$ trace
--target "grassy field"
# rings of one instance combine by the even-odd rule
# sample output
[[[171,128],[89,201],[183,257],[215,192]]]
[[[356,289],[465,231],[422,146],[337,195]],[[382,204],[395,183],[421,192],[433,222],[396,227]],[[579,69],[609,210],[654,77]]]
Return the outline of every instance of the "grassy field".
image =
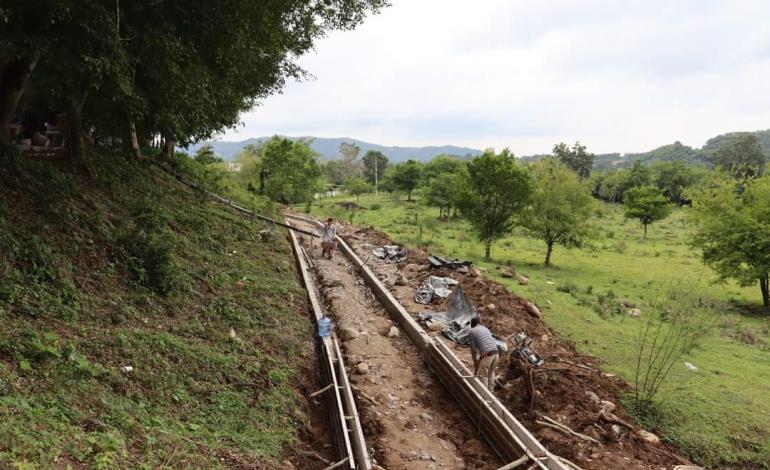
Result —
[[[364,226],[369,225],[386,232],[395,240],[408,245],[425,247],[431,252],[472,260],[493,276],[499,276],[498,266],[515,266],[518,273],[529,277],[530,283],[523,287],[508,279],[498,278],[518,295],[535,300],[544,309],[547,322],[562,334],[574,340],[580,349],[604,359],[606,369],[633,381],[637,339],[647,304],[663,295],[673,283],[683,285],[714,307],[714,327],[700,347],[677,364],[660,394],[655,413],[640,418],[651,428],[702,464],[710,466],[770,468],[770,316],[759,311],[760,295],[758,287],[744,288],[734,285],[714,285],[712,272],[700,262],[697,253],[688,244],[683,210],[677,210],[667,219],[651,226],[648,240],[642,239],[642,229],[633,221],[625,220],[619,207],[603,204],[596,226],[596,235],[581,248],[555,247],[552,268],[543,268],[546,245],[519,232],[493,245],[491,262],[483,261],[483,247],[474,238],[466,222],[459,219],[438,221],[438,210],[414,203],[370,195],[361,198],[361,205],[370,209],[352,213],[337,206],[337,202],[354,198],[325,199],[316,203],[311,212],[316,215],[332,216]],[[598,297],[609,292],[638,304],[643,312],[641,320],[622,315],[600,316],[595,309]],[[699,370],[691,372],[683,365],[684,360],[693,363]]]

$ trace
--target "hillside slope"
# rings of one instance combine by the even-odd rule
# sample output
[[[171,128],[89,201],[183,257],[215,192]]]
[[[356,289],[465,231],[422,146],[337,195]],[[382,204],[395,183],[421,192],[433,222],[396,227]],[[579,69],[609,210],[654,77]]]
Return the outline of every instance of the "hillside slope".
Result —
[[[80,177],[58,168],[51,162],[31,162],[18,156],[2,155],[0,163],[0,334],[0,468],[197,468],[285,468],[281,463],[301,443],[297,429],[311,429],[314,425],[301,392],[314,389],[312,331],[285,234],[240,218],[185,188],[154,166],[132,162],[119,155],[91,156],[95,177]],[[269,212],[268,204],[252,198],[251,206]]]

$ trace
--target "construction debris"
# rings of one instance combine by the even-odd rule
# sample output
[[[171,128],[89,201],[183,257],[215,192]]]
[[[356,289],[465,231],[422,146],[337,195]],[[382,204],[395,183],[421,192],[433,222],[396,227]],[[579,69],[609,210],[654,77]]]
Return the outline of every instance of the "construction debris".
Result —
[[[450,287],[459,284],[456,280],[446,277],[429,276],[417,290],[415,294],[415,302],[422,304],[428,304],[435,300],[447,298],[450,295],[451,291]]]
[[[458,268],[470,266],[472,262],[464,260],[443,258],[443,257],[436,255],[428,256],[428,260],[432,267],[439,268],[458,269]]]
[[[373,255],[380,259],[397,263],[401,262],[407,259],[407,251],[405,248],[394,245],[383,245],[383,246],[376,248],[372,251]]]

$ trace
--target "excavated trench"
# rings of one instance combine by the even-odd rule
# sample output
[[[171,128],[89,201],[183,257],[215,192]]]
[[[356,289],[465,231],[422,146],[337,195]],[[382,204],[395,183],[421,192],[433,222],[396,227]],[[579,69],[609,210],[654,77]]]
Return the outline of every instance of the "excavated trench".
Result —
[[[416,349],[392,321],[348,260],[339,252],[330,260],[321,258],[319,243],[301,235],[300,240],[313,261],[312,271],[316,281],[317,293],[329,315],[334,319],[337,333],[342,342],[349,375],[360,412],[370,453],[379,466],[390,469],[493,469],[503,465],[489,447],[480,439],[474,426],[444,388],[426,367]],[[315,227],[297,222],[297,227],[315,232]]]

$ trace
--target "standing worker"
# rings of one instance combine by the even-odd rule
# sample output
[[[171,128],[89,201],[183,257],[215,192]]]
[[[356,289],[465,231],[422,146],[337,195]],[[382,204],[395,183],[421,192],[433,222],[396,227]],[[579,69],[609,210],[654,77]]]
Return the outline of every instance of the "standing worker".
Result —
[[[471,328],[469,336],[472,357],[474,364],[474,376],[478,376],[480,367],[483,373],[486,368],[486,373],[480,378],[488,389],[493,392],[495,381],[495,373],[499,357],[497,343],[494,338],[489,329],[482,325],[478,317],[473,317],[470,322]]]
[[[334,251],[336,247],[336,227],[333,222],[333,218],[328,218],[325,223],[323,227],[321,238],[322,244],[322,255],[330,259],[331,259]]]

